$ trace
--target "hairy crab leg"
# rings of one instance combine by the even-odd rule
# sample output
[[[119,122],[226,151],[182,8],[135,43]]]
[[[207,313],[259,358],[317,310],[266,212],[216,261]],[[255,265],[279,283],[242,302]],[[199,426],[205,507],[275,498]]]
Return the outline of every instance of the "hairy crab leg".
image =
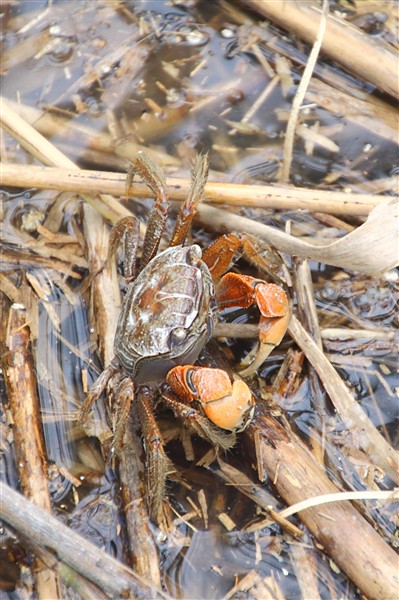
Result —
[[[125,430],[126,423],[130,413],[131,408],[135,395],[135,388],[133,380],[129,377],[124,376],[121,372],[119,382],[111,392],[109,398],[111,406],[109,411],[109,415],[112,415],[112,429],[114,434],[112,445],[118,452],[122,446],[123,435]]]
[[[290,285],[291,283],[288,271],[282,259],[278,253],[263,241],[249,234],[232,232],[224,235],[215,240],[203,253],[203,259],[209,269],[214,280],[217,281],[222,275],[228,271],[234,262],[234,258],[236,254],[244,255],[249,261],[261,270],[270,275],[275,282],[280,285],[284,283]]]
[[[207,155],[197,155],[191,173],[191,183],[189,191],[185,200],[180,209],[176,222],[170,245],[173,246],[184,243],[188,234],[198,203],[204,198],[204,190],[208,175],[209,164]]]
[[[235,433],[223,431],[212,424],[206,416],[202,415],[199,411],[183,402],[179,395],[174,392],[169,384],[163,384],[160,391],[163,403],[174,412],[175,416],[180,419],[195,433],[199,436],[208,441],[213,445],[226,450],[230,448],[235,444],[236,438]]]
[[[120,369],[118,361],[114,358],[99,376],[92,386],[85,399],[78,415],[78,424],[84,424],[89,414],[91,407],[98,399],[110,380]]]
[[[140,221],[134,216],[129,216],[118,221],[111,230],[109,240],[107,263],[109,263],[119,243],[123,242],[124,252],[123,265],[125,278],[128,284],[135,279],[137,272],[137,252],[140,233]]]
[[[221,280],[216,291],[219,308],[236,307],[248,307],[255,303],[261,314],[259,322],[259,346],[252,357],[252,352],[245,364],[250,365],[240,373],[243,377],[249,375],[257,370],[275,347],[279,345],[287,330],[290,318],[288,299],[284,291],[280,286],[249,276],[232,273],[226,273]]]
[[[156,197],[147,225],[147,228],[143,244],[142,254],[140,268],[143,269],[155,255],[157,252],[162,234],[164,230],[169,209],[169,201],[167,196],[165,176],[159,166],[154,163],[145,153],[139,153],[132,161],[127,173],[126,186],[126,196],[128,197],[130,187],[134,177],[137,173],[154,193]]]
[[[172,463],[166,454],[164,448],[164,442],[153,413],[154,393],[152,389],[146,386],[139,386],[136,393],[137,401],[137,408],[141,426],[146,457],[147,491],[148,493],[147,502],[151,518],[159,522],[162,520],[163,508],[163,502],[165,495],[167,477],[175,471]]]

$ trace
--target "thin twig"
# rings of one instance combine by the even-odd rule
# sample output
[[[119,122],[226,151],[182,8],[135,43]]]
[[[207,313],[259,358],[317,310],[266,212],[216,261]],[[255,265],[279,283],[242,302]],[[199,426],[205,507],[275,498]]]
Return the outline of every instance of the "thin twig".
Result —
[[[293,101],[287,126],[284,144],[284,157],[280,180],[284,182],[288,182],[289,178],[292,159],[295,133],[300,108],[304,98],[315,67],[322,43],[326,28],[327,18],[329,7],[329,0],[323,0],[322,10],[318,32],[302,77]]]

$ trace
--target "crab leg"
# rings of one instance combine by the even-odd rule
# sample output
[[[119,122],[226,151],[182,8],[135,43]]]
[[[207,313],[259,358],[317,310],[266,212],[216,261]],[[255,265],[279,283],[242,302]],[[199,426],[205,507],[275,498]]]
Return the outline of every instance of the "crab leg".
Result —
[[[241,253],[259,268],[268,272],[274,280],[280,283],[287,283],[289,275],[280,256],[268,246],[250,234],[240,233],[229,233],[217,239],[203,254],[203,259],[210,270],[213,279],[220,280],[216,290],[216,294],[220,309],[231,307],[248,307],[256,303],[261,313],[259,324],[259,342],[255,351],[250,353],[243,362],[242,366],[250,365],[240,373],[245,377],[255,372],[268,356],[274,347],[280,343],[287,329],[289,321],[289,303],[285,293],[281,287],[252,277],[230,273],[223,275],[230,267],[236,254]]]
[[[246,376],[255,372],[269,355],[272,350],[280,343],[288,327],[290,317],[287,297],[283,289],[275,284],[267,283],[262,280],[253,277],[232,273],[228,273],[221,278],[216,292],[219,308],[236,307],[248,307],[255,303],[261,314],[259,322],[259,341],[255,356],[249,355],[250,365],[242,371],[241,375]]]
[[[137,270],[137,253],[140,231],[140,224],[138,219],[134,216],[129,216],[118,221],[111,230],[109,240],[107,260],[107,263],[109,263],[119,243],[122,241],[124,249],[123,267],[125,278],[128,284],[135,279]]]
[[[87,419],[91,407],[98,399],[111,378],[119,371],[120,367],[118,361],[114,358],[95,381],[86,397],[78,414],[78,420],[77,418],[78,425],[84,424]]]
[[[232,265],[236,254],[244,255],[253,264],[270,275],[274,280],[278,284],[287,282],[289,275],[285,265],[279,254],[263,241],[249,234],[233,232],[220,237],[203,252],[203,259],[209,269],[214,280],[218,280],[223,274],[227,272]]]
[[[141,263],[141,270],[154,257],[158,249],[161,237],[164,230],[169,208],[169,203],[166,190],[166,183],[162,170],[144,153],[139,153],[132,161],[129,167],[126,182],[126,195],[128,198],[129,190],[135,174],[138,174],[154,193],[156,197],[155,202],[148,221],[146,233],[143,244]]]
[[[175,471],[172,463],[166,454],[164,448],[164,442],[153,413],[154,393],[148,386],[140,386],[137,390],[137,406],[146,454],[147,491],[148,493],[147,502],[151,518],[159,522],[162,518],[163,501],[165,496],[166,480],[167,476]]]
[[[190,189],[184,202],[181,206],[176,222],[170,245],[173,246],[181,244],[185,242],[188,233],[198,204],[204,197],[204,189],[207,179],[209,165],[207,155],[197,155],[192,169]]]

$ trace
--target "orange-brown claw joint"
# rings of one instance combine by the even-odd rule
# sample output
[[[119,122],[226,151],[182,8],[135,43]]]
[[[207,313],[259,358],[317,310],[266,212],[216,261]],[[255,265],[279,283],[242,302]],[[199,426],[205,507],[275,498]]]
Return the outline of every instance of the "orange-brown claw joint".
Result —
[[[249,367],[240,372],[242,376],[253,374],[269,355],[273,348],[280,343],[288,327],[290,317],[288,300],[284,291],[280,286],[247,276],[228,272],[222,279],[217,290],[217,298],[220,307],[248,307],[255,303],[258,307],[261,314],[259,324],[259,343],[256,351],[248,356],[242,363]]]
[[[232,382],[226,372],[219,369],[196,367],[188,365],[175,367],[167,374],[166,381],[178,395],[187,401],[197,400],[207,418],[220,428],[232,431],[242,431],[249,423],[253,415],[255,400],[247,384],[241,380],[236,380]]]

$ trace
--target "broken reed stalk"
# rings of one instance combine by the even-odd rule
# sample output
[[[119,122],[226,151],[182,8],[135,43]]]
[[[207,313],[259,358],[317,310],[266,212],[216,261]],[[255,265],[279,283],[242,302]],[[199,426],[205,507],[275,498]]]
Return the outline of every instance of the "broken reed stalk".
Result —
[[[322,351],[322,342],[321,335],[314,296],[313,286],[310,267],[308,262],[297,258],[294,265],[294,282],[300,318],[300,321],[304,326],[319,349]]]
[[[286,532],[294,537],[300,538],[304,535],[303,531],[289,520],[281,517],[277,511],[277,499],[259,485],[254,485],[253,481],[242,472],[231,465],[223,461],[218,456],[218,462],[220,469],[214,473],[229,485],[232,485],[243,494],[249,498],[270,515],[270,520],[279,524]],[[247,532],[251,531],[251,526],[245,528]],[[259,530],[258,522],[255,530]]]
[[[1,117],[3,127],[20,142],[22,146],[45,164],[70,169],[75,173],[79,171],[78,167],[58,150],[52,143],[47,140],[3,102]],[[95,279],[93,290],[96,296],[94,302],[95,307],[103,306],[103,311],[99,316],[106,316],[106,323],[102,323],[100,331],[103,336],[101,340],[105,362],[111,360],[113,353],[112,347],[117,317],[119,302],[110,302],[110,291],[118,288],[116,272],[115,268],[110,270],[106,269],[100,272]],[[98,227],[103,234],[103,239],[107,235],[104,224],[100,216],[96,213],[95,209],[104,214],[108,218],[115,214],[116,209],[120,207],[120,216],[130,215],[131,213],[110,196],[101,195],[98,201],[85,192],[83,197],[86,201],[83,207],[84,221],[91,223],[97,219],[97,228],[87,226],[85,230],[87,245],[92,250],[104,252],[104,247],[99,248]],[[153,565],[151,573],[146,572],[139,575],[149,578],[159,566],[157,550],[148,526],[149,518],[147,520],[137,519],[143,528],[143,537],[147,536],[148,540],[144,550],[152,552],[147,561],[140,560],[137,564],[144,565],[149,564]],[[144,549],[137,548],[134,539],[135,532],[128,529],[128,534],[130,538],[130,548],[134,553],[131,563],[135,563],[135,553],[141,554]],[[93,251],[91,255],[93,268],[97,271],[99,266],[98,255],[93,258]],[[128,484],[132,487],[134,497],[137,482],[129,479]],[[99,210],[99,205],[103,204],[103,211]],[[121,468],[124,468],[125,462],[121,461]],[[134,504],[127,508],[134,510]],[[129,518],[127,524],[131,523],[133,519]],[[155,580],[160,582],[160,574]],[[126,482],[128,477],[123,477]]]
[[[235,206],[247,206],[255,208],[267,208],[279,210],[305,210],[323,212],[340,215],[367,216],[374,207],[386,200],[386,196],[374,194],[353,194],[315,189],[275,186],[238,184],[218,182],[208,182],[205,188],[205,195],[207,204]],[[124,198],[125,190],[126,174],[88,170],[73,170],[69,167],[59,168],[3,163],[0,175],[0,183],[5,186],[23,188],[51,189],[82,194],[105,194]],[[190,183],[189,178],[167,178],[168,191],[170,199],[181,201],[185,199]],[[98,209],[104,217],[113,222],[128,214],[127,209],[114,198],[112,203],[105,204],[102,210],[99,202]],[[130,196],[152,198],[153,194],[145,184],[134,182],[130,189]]]
[[[398,588],[397,555],[373,528],[349,502],[337,502],[319,507],[309,508],[299,513],[299,517],[321,545],[326,553],[347,575],[367,598],[377,600],[385,598],[394,598]],[[256,416],[246,432],[242,434],[246,449],[246,455],[254,456],[254,448],[256,448],[256,460],[276,489],[279,495],[290,505],[311,497],[339,491],[305,446],[292,431],[284,428],[258,404]]]
[[[15,265],[17,268],[21,266],[28,267],[30,266],[35,268],[42,267],[46,269],[53,269],[58,271],[66,276],[77,280],[81,279],[81,274],[73,271],[70,262],[66,263],[59,260],[47,258],[39,255],[33,254],[28,250],[24,249],[20,250],[12,249],[13,250],[2,249],[1,254],[1,258],[3,265]]]
[[[322,52],[365,81],[369,82],[395,98],[399,97],[397,68],[398,58],[393,48],[382,40],[368,35],[354,25],[335,16],[328,15],[326,30],[322,44]],[[261,0],[241,0],[241,4],[253,10],[264,17],[273,21],[288,31],[292,32],[307,43],[312,44],[316,38],[320,20],[320,10],[315,3],[304,1],[288,2],[284,0],[275,0],[268,2]]]
[[[2,357],[2,363],[13,422],[14,444],[21,488],[25,496],[47,512],[51,514],[51,503],[47,475],[47,463],[41,425],[40,409],[30,337],[30,330],[26,320],[26,312],[24,306],[17,304],[13,304],[10,309],[6,338],[6,350]],[[36,582],[37,594],[39,598],[55,600],[62,597],[60,579],[56,572],[47,566],[36,556],[33,561],[33,571]]]
[[[87,256],[91,274],[95,275],[91,281],[92,307],[92,325],[96,330],[98,342],[98,353],[103,365],[108,365],[114,355],[113,348],[114,338],[121,305],[121,297],[114,260],[107,268],[102,269],[107,260],[109,233],[109,229],[100,213],[90,206],[85,205],[83,225]]]
[[[320,328],[316,306],[311,272],[309,262],[305,260],[294,258],[293,261],[294,285],[297,302],[299,320],[318,348],[323,354],[323,347]],[[325,431],[326,409],[325,411],[327,395],[322,383],[313,366],[308,365],[309,391],[312,406],[316,412],[315,417],[319,420],[318,427],[320,431]],[[324,444],[322,444],[323,452],[320,456],[320,460],[324,461]]]
[[[145,600],[152,598],[158,598],[169,599],[166,595],[149,581],[137,575],[130,569],[65,525],[61,521],[30,502],[6,484],[1,483],[0,508],[3,520],[33,544],[52,550],[60,560],[97,585],[102,590],[112,597],[119,598],[129,597]]]

